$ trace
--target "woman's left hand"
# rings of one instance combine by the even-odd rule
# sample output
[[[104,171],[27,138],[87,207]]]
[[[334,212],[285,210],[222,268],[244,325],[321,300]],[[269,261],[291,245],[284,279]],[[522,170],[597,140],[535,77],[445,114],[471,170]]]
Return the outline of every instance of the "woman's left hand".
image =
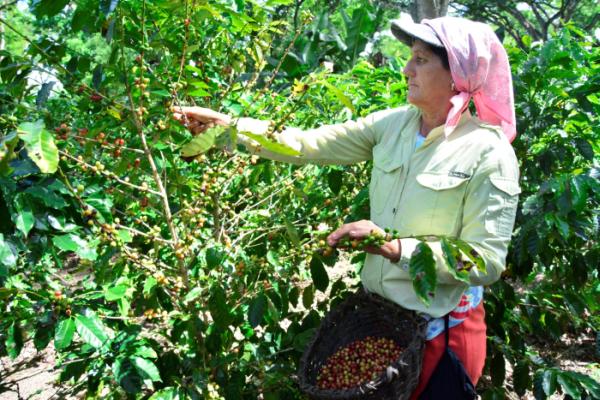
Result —
[[[362,220],[346,224],[345,224],[330,234],[327,238],[328,245],[332,247],[336,247],[340,240],[346,236],[352,240],[362,240],[373,233],[383,236],[386,235],[385,231],[369,220]],[[366,246],[364,250],[369,253],[380,255],[389,259],[394,262],[399,261],[401,254],[401,246],[399,240],[393,240],[389,242],[385,242],[382,246]]]

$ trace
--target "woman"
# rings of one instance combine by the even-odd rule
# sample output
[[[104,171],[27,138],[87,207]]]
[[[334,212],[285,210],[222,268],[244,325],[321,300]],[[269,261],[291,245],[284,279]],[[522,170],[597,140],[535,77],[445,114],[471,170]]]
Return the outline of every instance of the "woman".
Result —
[[[505,267],[505,259],[515,217],[519,189],[517,160],[509,142],[515,137],[515,121],[510,70],[506,53],[492,30],[486,25],[458,18],[443,17],[416,24],[405,14],[400,19],[392,22],[392,31],[397,38],[411,46],[412,55],[403,72],[407,78],[409,106],[377,112],[359,120],[305,131],[290,128],[278,135],[277,140],[301,152],[303,157],[280,156],[261,150],[260,155],[279,160],[298,163],[343,164],[373,159],[373,167],[370,187],[371,219],[346,224],[329,235],[328,243],[334,247],[344,235],[357,240],[385,227],[398,230],[401,239],[388,242],[378,248],[370,248],[360,277],[364,287],[389,299],[408,309],[423,313],[429,321],[421,381],[412,398],[465,398],[470,383],[475,385],[481,374],[485,359],[486,337],[481,287],[497,280]],[[410,257],[419,242],[414,236],[456,236],[468,242],[486,261],[486,273],[474,269],[470,271],[470,285],[458,281],[448,272],[438,240],[428,242],[434,253],[439,285],[429,307],[419,301],[414,292],[408,270]],[[174,112],[175,119],[187,121],[189,129],[196,134],[215,124],[229,125],[233,122],[229,116],[198,107],[183,107]],[[236,122],[239,130],[262,134],[268,130],[268,122],[243,118]],[[439,391],[450,374],[447,360],[459,370],[456,388]],[[471,116],[468,107],[473,98],[478,118]],[[257,148],[250,140],[245,145],[251,150]],[[458,358],[447,356],[453,352]]]

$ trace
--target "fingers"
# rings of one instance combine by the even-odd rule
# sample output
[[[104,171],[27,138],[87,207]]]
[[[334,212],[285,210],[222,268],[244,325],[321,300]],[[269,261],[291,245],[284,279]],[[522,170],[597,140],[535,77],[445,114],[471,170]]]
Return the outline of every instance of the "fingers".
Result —
[[[192,133],[193,135],[197,135],[204,132],[209,129],[215,126],[214,125],[213,123],[201,124],[203,123],[198,123],[192,127],[188,127],[188,128]]]
[[[345,224],[330,234],[327,238],[327,242],[330,247],[335,247],[342,237],[348,236],[351,238],[355,238],[357,233],[354,230],[354,222],[349,224]]]
[[[345,236],[348,236],[349,239],[354,239],[361,240],[371,234],[375,232],[379,233],[383,231],[371,221],[367,220],[362,220],[343,225],[333,232],[327,237],[327,241],[329,245],[333,247],[337,245],[340,240]]]
[[[211,110],[199,107],[174,106],[170,109],[172,110],[174,117],[177,115],[185,116],[188,118],[198,120],[204,122],[209,119],[211,119],[210,112]]]
[[[231,119],[228,115],[217,112],[210,109],[199,107],[190,107],[174,106],[170,108],[173,113],[173,118],[178,121],[183,123],[193,134],[201,133],[214,126],[219,125],[227,127],[231,124]]]
[[[202,133],[211,128],[215,126],[216,121],[204,121],[192,118],[186,118],[188,117],[185,113],[173,112],[173,118],[183,124],[192,134],[196,135]]]

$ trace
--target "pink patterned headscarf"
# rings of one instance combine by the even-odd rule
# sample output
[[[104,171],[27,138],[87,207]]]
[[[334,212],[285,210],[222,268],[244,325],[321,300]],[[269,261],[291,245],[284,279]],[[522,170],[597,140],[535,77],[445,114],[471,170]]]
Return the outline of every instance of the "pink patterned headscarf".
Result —
[[[452,132],[458,123],[462,113],[467,108],[471,98],[474,102],[478,117],[485,122],[500,126],[511,143],[516,136],[516,124],[511,72],[506,52],[503,46],[491,28],[485,24],[455,17],[442,17],[429,20],[425,19],[421,22],[433,29],[447,50],[451,73],[456,89],[459,93],[451,99],[452,106],[447,117],[444,131],[447,136]]]

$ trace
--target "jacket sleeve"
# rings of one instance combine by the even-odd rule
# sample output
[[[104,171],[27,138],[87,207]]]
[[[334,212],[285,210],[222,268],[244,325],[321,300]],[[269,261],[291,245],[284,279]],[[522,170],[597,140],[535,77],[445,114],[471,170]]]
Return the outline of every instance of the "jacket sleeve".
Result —
[[[509,147],[496,149],[487,155],[468,184],[464,202],[462,225],[459,237],[471,245],[484,259],[486,266],[486,271],[482,272],[473,267],[470,272],[470,285],[489,285],[498,280],[505,269],[505,261],[515,219],[520,190],[518,182],[519,176],[517,161],[513,149]],[[439,241],[428,241],[435,257],[439,284],[460,284],[450,273]],[[412,238],[401,239],[402,251],[402,257],[400,262],[408,262],[419,241]]]
[[[286,128],[283,132],[275,134],[275,140],[292,148],[302,154],[295,156],[285,155],[269,151],[262,147],[255,141],[243,135],[243,131],[264,136],[269,127],[269,121],[246,118],[239,119],[236,126],[239,133],[238,142],[245,146],[250,153],[274,160],[298,164],[314,163],[319,164],[349,164],[372,159],[372,148],[377,144],[386,128],[390,115],[397,116],[398,109],[377,112],[356,120],[334,125],[325,125],[318,128],[306,130],[295,128]]]

